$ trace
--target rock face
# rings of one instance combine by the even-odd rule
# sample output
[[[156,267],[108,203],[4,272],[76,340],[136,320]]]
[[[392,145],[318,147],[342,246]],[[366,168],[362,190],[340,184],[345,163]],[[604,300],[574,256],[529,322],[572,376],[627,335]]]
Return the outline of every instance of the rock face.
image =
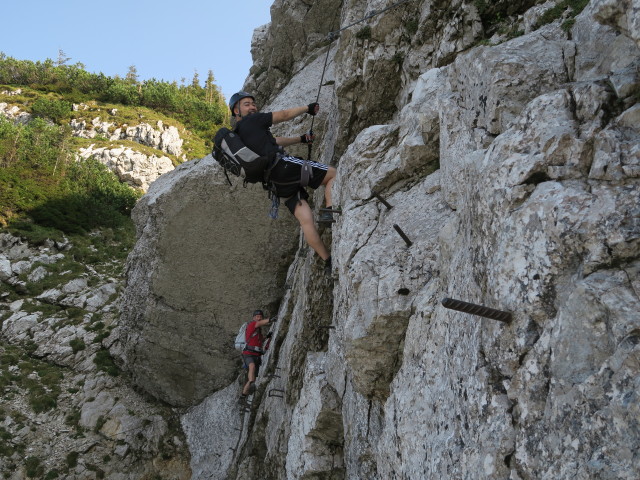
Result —
[[[265,191],[256,184],[243,189],[241,179],[235,178],[235,185],[230,187],[218,164],[209,156],[202,160],[187,162],[154,182],[149,191],[138,203],[133,212],[139,239],[128,261],[127,286],[123,306],[122,360],[124,367],[132,373],[135,382],[155,396],[173,405],[187,406],[196,404],[212,392],[228,385],[237,375],[238,354],[233,347],[233,341],[240,325],[250,319],[253,309],[263,308],[275,314],[283,289],[285,272],[297,243],[297,223],[284,207],[275,222],[267,216],[270,204]]]
[[[367,16],[364,5],[339,7],[325,2],[323,15],[302,2],[277,0],[272,8],[272,23],[254,36],[254,66],[244,87],[256,91],[266,110],[304,103],[315,97],[325,55],[329,52],[317,128],[316,156],[339,167],[333,196],[343,212],[324,239],[332,242],[333,280],[325,277],[311,255],[298,255],[289,270],[289,288],[282,299],[276,333],[248,413],[229,414],[229,390],[217,392],[182,417],[193,458],[212,460],[197,462],[197,478],[337,479],[342,478],[480,478],[484,479],[575,478],[631,479],[640,477],[640,438],[637,433],[640,347],[640,141],[638,1],[593,0],[581,13],[565,11],[554,22],[540,26],[542,16],[558,2],[495,2],[484,11],[480,2],[410,2],[375,17],[351,27],[331,43],[321,34],[337,30],[327,12],[335,12],[342,27]],[[443,308],[444,296],[512,312],[510,324]],[[241,429],[212,443],[198,425],[220,425],[227,417]],[[306,46],[307,55],[270,55],[285,44]],[[296,25],[324,25],[314,36]],[[365,7],[380,10],[389,5],[374,1]],[[239,393],[241,381],[226,387]]]

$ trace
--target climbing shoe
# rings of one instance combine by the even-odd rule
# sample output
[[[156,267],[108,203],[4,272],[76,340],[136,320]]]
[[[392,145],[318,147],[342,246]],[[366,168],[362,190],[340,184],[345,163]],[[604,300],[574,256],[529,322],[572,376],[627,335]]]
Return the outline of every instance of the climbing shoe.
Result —
[[[332,259],[330,255],[325,261],[324,271],[325,275],[330,276],[332,275]]]
[[[335,222],[335,221],[331,212],[327,211],[321,211],[319,216],[318,223],[325,224],[330,224]]]

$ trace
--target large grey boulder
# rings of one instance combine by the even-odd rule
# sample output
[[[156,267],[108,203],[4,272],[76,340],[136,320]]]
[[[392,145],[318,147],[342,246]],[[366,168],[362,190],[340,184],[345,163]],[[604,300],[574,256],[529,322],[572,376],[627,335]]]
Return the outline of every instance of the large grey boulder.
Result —
[[[132,214],[137,227],[138,241],[129,257],[127,267],[127,286],[123,301],[120,357],[124,367],[130,372],[135,383],[151,394],[173,405],[182,406],[194,405],[207,395],[228,385],[237,375],[239,354],[233,349],[233,340],[241,323],[250,319],[254,308],[264,308],[275,314],[279,297],[283,295],[284,275],[298,241],[298,224],[285,208],[281,208],[279,220],[274,221],[267,216],[270,205],[265,191],[255,184],[243,189],[241,180],[234,178],[234,187],[229,186],[218,164],[209,156],[201,160],[186,163],[155,181],[147,194],[139,201]]]

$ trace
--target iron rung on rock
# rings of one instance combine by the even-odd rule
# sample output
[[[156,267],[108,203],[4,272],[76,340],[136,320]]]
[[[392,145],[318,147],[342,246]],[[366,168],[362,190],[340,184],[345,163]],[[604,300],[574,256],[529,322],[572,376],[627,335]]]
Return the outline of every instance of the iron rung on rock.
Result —
[[[467,302],[450,298],[444,298],[441,302],[444,307],[450,309],[484,317],[503,322],[508,324],[512,319],[512,313],[510,312],[499,310],[488,307]]]

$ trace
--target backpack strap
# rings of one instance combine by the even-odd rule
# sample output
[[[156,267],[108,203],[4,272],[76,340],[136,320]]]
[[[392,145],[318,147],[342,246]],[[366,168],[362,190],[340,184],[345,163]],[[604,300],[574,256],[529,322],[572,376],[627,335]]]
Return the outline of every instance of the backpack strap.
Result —
[[[246,343],[244,349],[246,351],[251,351],[257,353],[264,354],[264,349],[261,347],[257,347],[251,346],[248,344],[250,339],[254,337],[259,333],[257,327],[256,327],[251,335],[247,338],[247,333],[245,333],[245,341]]]

